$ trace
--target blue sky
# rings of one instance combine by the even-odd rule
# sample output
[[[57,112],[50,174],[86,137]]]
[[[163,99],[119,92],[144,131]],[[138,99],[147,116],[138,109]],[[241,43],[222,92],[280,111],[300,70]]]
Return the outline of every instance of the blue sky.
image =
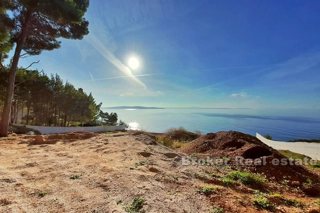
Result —
[[[306,1],[296,0],[218,0],[111,0],[105,1],[91,0],[89,9],[86,16],[90,23],[90,34],[80,41],[62,40],[62,47],[57,50],[43,53],[39,56],[22,59],[21,65],[26,66],[37,59],[41,62],[32,67],[49,73],[57,73],[76,86],[92,93],[98,102],[102,102],[104,106],[127,105],[164,106],[175,107],[237,107],[262,108],[304,108],[320,110],[320,2],[315,0]],[[138,57],[142,64],[141,69],[128,71],[127,58],[133,55]]]

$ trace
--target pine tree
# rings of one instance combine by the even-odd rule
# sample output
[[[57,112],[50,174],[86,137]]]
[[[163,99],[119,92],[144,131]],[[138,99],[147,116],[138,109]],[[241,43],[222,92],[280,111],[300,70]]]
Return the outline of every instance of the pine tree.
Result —
[[[0,16],[4,18],[6,25],[6,27],[2,29],[0,41],[9,41],[9,46],[15,46],[14,53],[9,71],[9,78],[6,98],[2,115],[0,130],[0,136],[7,136],[9,124],[11,107],[14,94],[14,88],[17,69],[22,50],[27,54],[34,55],[40,54],[42,50],[52,50],[60,47],[60,43],[59,38],[74,39],[82,39],[84,35],[88,34],[88,22],[83,18],[89,4],[89,0],[5,0],[1,0],[0,11]],[[9,11],[11,15],[8,16],[6,11]],[[9,39],[5,38],[9,35]]]

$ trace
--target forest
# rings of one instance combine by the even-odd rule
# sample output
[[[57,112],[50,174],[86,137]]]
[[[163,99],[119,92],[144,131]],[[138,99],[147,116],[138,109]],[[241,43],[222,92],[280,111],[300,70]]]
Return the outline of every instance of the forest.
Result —
[[[43,72],[35,70],[18,69],[16,77],[14,98],[11,110],[11,119],[10,123],[17,123],[33,125],[58,126],[92,125],[96,124],[97,117],[100,113],[100,108],[101,104],[97,104],[91,93],[87,94],[82,88],[75,88],[70,82],[64,82],[58,74],[48,76]],[[1,69],[0,74],[0,109],[2,109],[5,99],[6,91],[8,83],[8,78],[9,72],[5,69]]]

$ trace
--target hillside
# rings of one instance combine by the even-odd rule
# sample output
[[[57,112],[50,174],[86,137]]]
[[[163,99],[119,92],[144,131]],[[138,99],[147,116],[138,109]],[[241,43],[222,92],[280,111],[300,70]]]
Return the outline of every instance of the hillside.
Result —
[[[319,212],[320,204],[319,198],[308,196],[297,187],[292,187],[284,182],[280,183],[251,172],[241,172],[228,166],[212,166],[182,165],[181,159],[187,155],[157,143],[156,137],[147,133],[137,132],[120,132],[106,134],[76,133],[46,137],[41,136],[13,135],[7,138],[0,139],[0,212],[145,212],[149,213],[154,212],[201,212],[205,213],[238,212]],[[250,182],[242,181],[241,177],[249,177]],[[236,175],[241,178],[236,180]]]

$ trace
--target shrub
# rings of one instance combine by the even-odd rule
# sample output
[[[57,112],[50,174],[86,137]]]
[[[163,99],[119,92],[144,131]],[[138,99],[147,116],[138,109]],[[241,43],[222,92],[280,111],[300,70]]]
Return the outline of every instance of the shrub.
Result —
[[[139,197],[135,197],[131,204],[125,208],[125,211],[129,213],[137,213],[141,212],[141,213],[145,211],[142,211],[143,205],[145,205],[145,200],[143,198]]]
[[[157,137],[158,141],[159,142],[168,147],[173,148],[178,148],[182,147],[185,143],[193,140],[199,137],[201,135],[198,133],[196,133],[188,131],[182,128],[177,128],[179,129],[172,129],[168,130],[165,134]]]
[[[274,209],[274,205],[263,195],[261,194],[257,194],[259,195],[256,195],[253,201],[253,203],[256,207],[261,209],[272,210]]]
[[[302,154],[293,152],[288,150],[279,150],[279,152],[283,155],[288,158],[291,158],[296,160],[297,159],[304,160],[306,158],[310,159],[311,158],[307,156]]]
[[[303,207],[303,204],[301,202],[294,199],[285,199],[284,197],[284,204],[288,206],[301,207]]]
[[[264,185],[266,181],[265,177],[262,176],[258,174],[250,173],[252,172],[240,171],[232,171],[234,172],[230,172],[226,177],[230,179],[235,181],[239,181],[244,184],[247,185],[253,185],[260,186]]]
[[[274,193],[269,196],[270,198],[283,199],[283,196],[281,194],[277,193]]]
[[[43,197],[47,195],[49,193],[45,191],[37,191],[36,193],[38,197],[42,198]]]
[[[166,132],[166,136],[170,138],[171,140],[182,141],[191,141],[199,137],[200,135],[196,133],[188,131],[183,128],[177,128],[179,129],[172,128],[174,129],[171,129]]]
[[[223,177],[222,179],[221,177],[221,182],[222,180],[223,185],[228,186],[232,186],[236,184],[236,180],[235,182],[234,180],[229,178],[230,177]]]
[[[173,145],[174,141],[169,139],[170,138],[167,138],[163,136],[159,136],[157,139],[159,143],[160,143],[167,147],[173,148]]]
[[[79,175],[71,175],[70,178],[72,180],[80,179],[81,176]]]
[[[267,134],[263,136],[266,137],[264,138],[271,140],[272,140],[272,136],[269,134]]]
[[[317,161],[317,163],[313,165],[310,165],[314,168],[320,168],[320,161]]]
[[[207,196],[211,195],[212,194],[218,190],[219,188],[219,187],[212,185],[205,185],[201,187],[198,191],[198,192]]]
[[[293,199],[288,199],[286,198],[282,195],[278,193],[275,193],[270,195],[269,194],[269,198],[272,200],[276,201],[277,203],[279,202],[287,206],[291,206],[300,208],[303,207],[303,203],[300,202],[300,201]]]
[[[210,212],[211,213],[224,213],[225,212],[223,208],[215,206],[215,207],[212,208]]]

